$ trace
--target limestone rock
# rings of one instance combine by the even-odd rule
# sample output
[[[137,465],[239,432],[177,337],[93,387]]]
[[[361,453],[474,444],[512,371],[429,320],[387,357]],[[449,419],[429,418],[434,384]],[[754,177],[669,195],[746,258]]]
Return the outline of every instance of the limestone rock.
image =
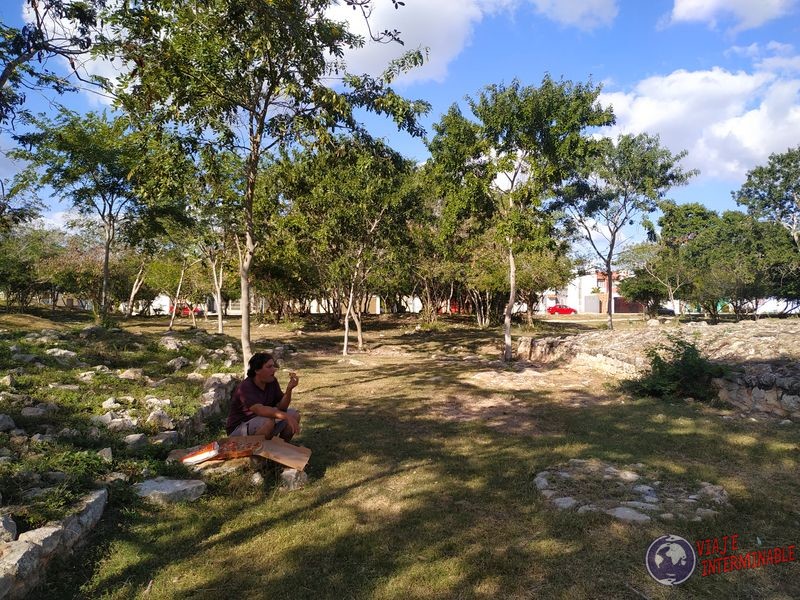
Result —
[[[168,479],[164,477],[158,477],[133,485],[135,492],[140,496],[158,504],[165,505],[171,503],[185,501],[193,501],[202,496],[206,489],[206,484],[198,480],[184,480]]]
[[[13,420],[9,415],[5,414],[0,414],[0,432],[10,431],[16,428],[16,425]]]
[[[102,335],[105,331],[103,327],[99,326],[88,326],[79,332],[79,337],[82,339],[87,339],[91,337],[96,337]]]
[[[113,462],[113,454],[111,448],[104,448],[97,452],[97,454],[104,462],[109,463]]]
[[[52,348],[45,351],[45,354],[56,358],[68,360],[77,360],[77,355],[75,352],[60,348]]]
[[[161,346],[168,350],[176,351],[181,349],[185,344],[185,342],[177,338],[172,335],[168,335],[161,338],[158,343]]]
[[[150,409],[159,408],[166,406],[170,406],[172,403],[170,399],[161,399],[151,396],[147,396],[144,400],[145,405]]]
[[[189,365],[190,363],[189,359],[182,356],[180,356],[168,361],[167,365],[175,371],[177,371]]]
[[[122,408],[122,405],[117,402],[115,398],[111,397],[104,401],[100,406],[104,409],[110,411],[116,410]],[[110,418],[109,421],[110,423]]]
[[[42,553],[41,547],[28,541],[20,540],[8,543],[5,547],[4,551],[0,559],[0,573],[10,575],[13,579],[22,580],[27,580],[35,573],[39,566]]]
[[[648,522],[652,519],[649,516],[627,507],[618,507],[604,512],[620,520],[628,522]]]
[[[16,362],[30,364],[35,363],[38,358],[34,355],[22,353],[12,354],[12,360]]]
[[[21,411],[21,415],[24,417],[40,418],[46,416],[47,412],[45,409],[39,406],[34,407],[24,407]]]
[[[50,526],[46,526],[25,532],[19,536],[19,540],[29,542],[37,545],[41,547],[43,555],[50,555],[56,548],[62,539],[62,528]]]
[[[620,503],[624,506],[635,509],[639,510],[652,511],[660,510],[660,507],[656,505],[643,502],[633,501],[627,501]]]
[[[90,419],[91,422],[96,425],[108,426],[113,419],[117,418],[115,413],[108,411],[110,412],[105,413],[102,415],[93,415]]]
[[[176,431],[164,431],[155,435],[150,438],[150,442],[156,445],[163,445],[168,446],[177,444],[180,440],[180,434]]]
[[[10,542],[17,539],[17,527],[15,522],[11,516],[6,514],[0,515],[0,542]]]
[[[138,419],[133,419],[126,417],[122,417],[114,419],[109,423],[107,427],[109,431],[117,432],[130,431],[135,430],[138,424]]]
[[[282,487],[288,490],[294,490],[302,488],[308,483],[308,477],[305,472],[287,468],[281,474],[281,483]]]
[[[174,423],[171,417],[164,411],[160,409],[156,409],[149,414],[146,420],[147,423],[154,425],[161,429],[166,430],[173,429]]]
[[[148,444],[148,440],[146,435],[141,433],[137,433],[135,434],[131,434],[124,437],[123,440],[129,450],[137,450],[145,448]]]
[[[119,374],[120,379],[132,380],[143,379],[143,370],[140,368],[132,368],[126,370]]]
[[[553,504],[560,510],[564,510],[569,509],[575,506],[577,502],[574,498],[570,497],[560,497],[552,499]]]

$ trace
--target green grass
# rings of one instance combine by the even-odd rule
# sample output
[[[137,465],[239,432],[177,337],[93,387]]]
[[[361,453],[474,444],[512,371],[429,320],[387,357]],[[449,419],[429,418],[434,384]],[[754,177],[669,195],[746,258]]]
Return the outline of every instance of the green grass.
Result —
[[[278,325],[253,330],[253,335],[292,343],[301,351],[282,363],[301,375],[294,402],[303,413],[303,431],[298,441],[312,449],[308,487],[292,493],[279,490],[276,469],[262,490],[250,487],[247,474],[212,480],[207,494],[195,503],[158,508],[139,502],[126,486],[111,488],[111,505],[84,549],[52,566],[45,584],[34,593],[34,597],[130,599],[249,598],[679,598],[800,598],[800,568],[794,563],[703,578],[696,574],[676,591],[655,583],[644,570],[644,553],[652,539],[669,532],[694,540],[737,533],[743,550],[796,543],[800,537],[798,426],[723,419],[719,410],[699,405],[672,404],[653,399],[620,398],[599,380],[578,372],[542,370],[542,379],[561,377],[562,386],[500,386],[513,372],[471,360],[433,360],[431,353],[496,357],[497,331],[477,331],[457,317],[435,331],[413,331],[414,321],[369,321],[366,325],[367,345],[397,352],[353,355],[362,365],[338,361],[339,332],[307,329],[301,337]],[[565,463],[571,458],[593,458],[621,466],[641,462],[641,471],[668,484],[690,488],[701,480],[726,486],[733,505],[711,521],[627,525],[604,515],[557,511],[538,494],[532,481],[536,473]],[[105,388],[84,399],[66,394],[58,397],[76,421],[110,393]],[[164,469],[157,455],[119,458],[132,475],[141,478],[141,468]],[[156,322],[139,321],[125,327],[128,334],[158,339]],[[105,380],[102,385],[139,397],[165,393]],[[142,360],[147,373],[149,356],[119,357],[120,368]],[[36,393],[36,378],[63,376],[43,373],[24,381],[28,393]],[[190,399],[193,390],[174,381],[174,394]],[[552,335],[559,325],[548,321],[540,335]],[[603,486],[587,484],[581,491],[589,496]],[[582,409],[570,406],[573,399],[591,399]]]

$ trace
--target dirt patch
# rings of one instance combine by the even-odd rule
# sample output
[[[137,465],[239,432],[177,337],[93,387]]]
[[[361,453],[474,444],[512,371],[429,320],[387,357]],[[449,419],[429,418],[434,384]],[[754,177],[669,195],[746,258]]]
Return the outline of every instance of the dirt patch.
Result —
[[[461,393],[444,395],[433,398],[434,402],[426,409],[444,421],[466,422],[483,422],[487,427],[506,433],[521,435],[536,435],[542,432],[537,422],[537,408],[545,403],[555,403],[577,409],[620,402],[621,398],[611,390],[609,377],[585,366],[570,365],[570,368],[540,369],[530,366],[520,367],[516,370],[489,370],[461,375],[460,379],[472,386],[495,392],[483,395],[476,393]],[[537,401],[535,392],[542,392]],[[530,399],[532,391],[534,399]]]

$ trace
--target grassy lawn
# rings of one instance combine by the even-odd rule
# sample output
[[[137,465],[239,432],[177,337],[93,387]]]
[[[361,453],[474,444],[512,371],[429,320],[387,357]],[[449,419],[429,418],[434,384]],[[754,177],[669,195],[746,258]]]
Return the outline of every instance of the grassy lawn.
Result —
[[[304,428],[297,442],[312,448],[308,487],[291,493],[279,489],[277,468],[264,488],[252,488],[246,474],[213,480],[206,495],[194,503],[158,508],[139,502],[125,486],[112,488],[110,507],[86,547],[53,567],[34,597],[63,598],[499,598],[800,598],[800,569],[797,562],[701,578],[699,571],[676,590],[654,582],[644,569],[644,552],[654,539],[669,532],[693,541],[736,533],[743,552],[793,544],[800,540],[800,433],[797,425],[722,419],[721,411],[699,406],[625,397],[599,375],[571,368],[522,371],[497,365],[498,331],[476,331],[467,320],[454,318],[442,327],[418,331],[412,318],[367,323],[368,352],[343,359],[337,352],[340,333],[307,327],[301,335],[284,326],[253,328],[257,349],[282,340],[299,349],[281,367],[296,369],[302,378],[293,402],[303,413]],[[532,480],[538,472],[565,464],[572,458],[597,459],[622,467],[633,464],[666,484],[691,487],[701,480],[726,486],[732,505],[713,520],[625,524],[606,515],[557,510],[539,494]],[[93,356],[120,368],[140,362],[155,375],[164,375],[159,366],[178,354],[152,348],[164,329],[163,321],[131,321],[122,332],[145,348],[92,346]],[[120,449],[118,460],[139,480],[142,467],[160,473],[162,454],[127,458]],[[561,318],[538,324],[536,335],[575,333],[596,326]],[[34,320],[2,315],[0,327],[12,331],[53,326],[43,315]],[[105,389],[73,401],[75,412],[86,414],[109,394]],[[189,397],[194,392],[176,379],[170,394]],[[29,391],[47,376],[42,372],[25,383]],[[66,328],[79,324],[61,321],[54,326]],[[52,377],[68,378],[54,367]],[[239,334],[231,323],[231,340]]]

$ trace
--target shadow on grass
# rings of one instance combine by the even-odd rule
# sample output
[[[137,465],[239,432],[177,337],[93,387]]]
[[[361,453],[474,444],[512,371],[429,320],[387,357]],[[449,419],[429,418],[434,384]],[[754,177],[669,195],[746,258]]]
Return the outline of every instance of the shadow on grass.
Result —
[[[596,598],[675,597],[648,578],[642,563],[648,543],[663,533],[676,533],[692,540],[738,532],[744,549],[755,549],[757,536],[766,546],[794,543],[799,533],[796,491],[800,486],[797,431],[760,423],[726,422],[703,407],[628,398],[603,405],[585,400],[608,400],[608,394],[580,387],[556,390],[493,387],[491,377],[515,376],[524,368],[461,360],[432,361],[421,353],[447,345],[483,344],[483,331],[468,337],[455,330],[413,340],[431,345],[405,357],[363,357],[372,364],[339,363],[340,357],[299,354],[289,362],[313,373],[301,385],[305,427],[300,442],[313,448],[309,487],[292,493],[280,492],[274,479],[263,491],[253,491],[243,477],[213,483],[208,494],[196,503],[162,508],[146,507],[121,490],[85,549],[58,565],[32,597],[75,598],[329,598],[434,598],[479,597]],[[690,486],[700,481],[724,484],[731,494],[732,507],[710,522],[623,524],[605,516],[553,510],[531,484],[536,473],[565,463],[572,458],[594,458],[620,465],[642,463],[641,471],[665,481]],[[706,579],[695,576],[680,589],[696,597],[800,597],[797,564]],[[468,420],[448,417],[440,411],[442,393],[479,406]],[[480,405],[480,400],[502,395],[500,408]],[[555,366],[535,370],[550,375]]]
[[[691,540],[738,532],[743,546],[754,545],[757,532],[765,545],[790,543],[797,526],[796,498],[790,490],[797,489],[797,432],[765,429],[750,423],[726,423],[698,408],[641,400],[615,405],[572,409],[563,405],[566,396],[584,391],[520,394],[530,409],[528,419],[549,424],[542,435],[511,434],[493,429],[488,421],[450,422],[429,411],[413,388],[401,394],[385,388],[375,397],[329,405],[318,402],[301,440],[314,448],[308,488],[292,493],[236,494],[222,486],[197,504],[143,511],[119,531],[108,530],[101,555],[99,565],[65,587],[52,577],[45,588],[53,596],[83,586],[77,597],[146,598],[281,597],[302,598],[467,597],[620,598],[637,597],[631,588],[654,598],[665,598],[667,592],[648,578],[641,561],[651,539],[674,530]],[[604,516],[555,511],[536,491],[531,481],[537,472],[566,462],[571,458],[594,458],[620,465],[638,463],[665,482],[723,482],[731,491],[733,507],[713,522],[627,525]],[[695,577],[681,587],[687,594],[705,597],[796,597],[800,589],[796,563],[711,579]],[[409,364],[376,368],[367,382],[384,382],[412,377],[416,370]],[[457,367],[436,373],[457,380]],[[767,488],[767,482],[779,482],[783,489]]]

